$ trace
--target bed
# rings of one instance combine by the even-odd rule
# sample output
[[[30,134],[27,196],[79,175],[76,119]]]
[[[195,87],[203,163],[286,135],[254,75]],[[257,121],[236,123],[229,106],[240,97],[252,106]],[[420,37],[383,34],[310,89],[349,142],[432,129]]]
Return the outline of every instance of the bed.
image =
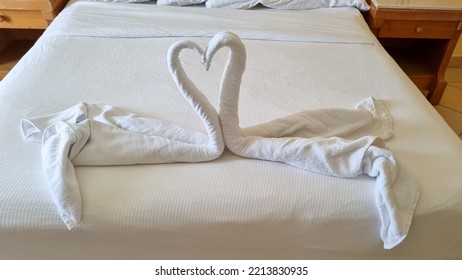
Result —
[[[185,7],[159,5],[154,2],[136,3],[110,3],[98,1],[71,1],[32,48],[0,83],[0,143],[0,259],[462,259],[462,142],[448,126],[372,35],[358,8],[363,1],[351,1],[353,5],[313,9],[280,9],[258,5],[250,9],[215,9],[203,4]],[[207,160],[196,162],[177,161],[154,164],[111,164],[103,161],[96,164],[80,164],[71,170],[77,181],[81,204],[81,220],[69,229],[63,221],[48,184],[45,164],[47,156],[40,144],[29,141],[24,133],[24,121],[61,112],[78,104],[106,104],[145,118],[171,123],[194,133],[205,133],[204,125],[194,109],[185,100],[170,73],[167,60],[171,46],[185,40],[205,48],[213,37],[223,31],[233,32],[245,47],[247,58],[240,86],[238,111],[241,127],[250,127],[300,112],[329,108],[354,109],[362,100],[377,101],[386,108],[386,117],[391,118],[393,134],[384,137],[386,148],[398,162],[399,176],[407,174],[412,182],[407,185],[413,192],[406,197],[393,196],[406,211],[407,226],[401,239],[387,249],[381,234],[385,222],[378,212],[376,178],[362,174],[346,178],[307,171],[281,162],[238,156],[228,144]],[[179,57],[187,75],[223,119],[220,86],[229,51],[218,50],[207,72],[194,52],[185,49]]]

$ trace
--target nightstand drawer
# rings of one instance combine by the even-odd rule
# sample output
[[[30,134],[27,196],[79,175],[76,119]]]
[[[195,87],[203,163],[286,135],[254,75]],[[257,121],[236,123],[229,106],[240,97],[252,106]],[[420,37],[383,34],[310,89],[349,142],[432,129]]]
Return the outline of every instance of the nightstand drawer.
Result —
[[[458,25],[458,22],[454,22],[434,21],[422,21],[400,20],[386,20],[383,25],[378,34],[378,37],[391,38],[419,38],[440,39],[451,38],[455,36]]]
[[[44,19],[41,11],[37,10],[0,10],[0,28],[41,28],[46,29],[49,23]]]

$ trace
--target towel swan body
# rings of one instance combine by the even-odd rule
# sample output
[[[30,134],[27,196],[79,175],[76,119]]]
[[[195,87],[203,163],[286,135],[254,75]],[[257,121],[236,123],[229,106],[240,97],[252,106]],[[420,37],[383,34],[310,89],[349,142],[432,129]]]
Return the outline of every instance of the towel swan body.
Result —
[[[369,110],[324,109],[313,111],[306,111],[245,129],[240,128],[238,110],[240,87],[246,63],[246,50],[238,36],[232,33],[226,32],[215,35],[210,42],[205,55],[206,66],[207,70],[213,57],[220,48],[227,47],[230,51],[222,78],[220,93],[220,120],[226,146],[234,153],[243,157],[281,162],[306,170],[332,176],[347,178],[354,177],[364,174],[376,178],[376,203],[381,220],[381,236],[385,248],[392,248],[401,242],[407,235],[420,191],[410,176],[403,171],[400,175],[396,159],[385,147],[383,140],[379,137],[366,135],[354,140],[349,140],[335,136],[334,131],[340,135],[364,128],[366,134],[377,132],[384,139],[391,137],[392,133],[391,121],[382,104],[370,98],[367,106]],[[324,125],[323,120],[329,120],[333,128],[325,133],[318,134],[310,132],[310,123]],[[289,137],[299,130],[309,137]],[[385,129],[380,132],[374,124]],[[313,130],[319,130],[319,126]]]

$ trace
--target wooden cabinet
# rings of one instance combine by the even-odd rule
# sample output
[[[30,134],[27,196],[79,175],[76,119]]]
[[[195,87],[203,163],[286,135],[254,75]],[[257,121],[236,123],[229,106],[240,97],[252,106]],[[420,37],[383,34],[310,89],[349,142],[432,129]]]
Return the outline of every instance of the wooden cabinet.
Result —
[[[445,72],[462,30],[462,1],[432,0],[423,1],[419,0],[408,1],[390,0],[368,0],[371,7],[370,11],[365,16],[371,29],[384,47],[421,91],[426,93],[427,98],[434,106],[439,103],[447,84],[445,80]]]
[[[23,55],[35,42],[56,16],[64,7],[68,0],[0,0],[0,79],[2,79]]]

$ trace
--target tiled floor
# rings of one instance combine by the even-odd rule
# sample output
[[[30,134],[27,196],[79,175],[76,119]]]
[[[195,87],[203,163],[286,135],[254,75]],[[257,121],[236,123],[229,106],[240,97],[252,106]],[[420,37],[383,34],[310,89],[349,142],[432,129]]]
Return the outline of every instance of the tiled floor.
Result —
[[[462,68],[448,68],[446,74],[446,78],[448,85],[444,93],[439,105],[435,106],[436,109],[460,138],[462,139]]]

